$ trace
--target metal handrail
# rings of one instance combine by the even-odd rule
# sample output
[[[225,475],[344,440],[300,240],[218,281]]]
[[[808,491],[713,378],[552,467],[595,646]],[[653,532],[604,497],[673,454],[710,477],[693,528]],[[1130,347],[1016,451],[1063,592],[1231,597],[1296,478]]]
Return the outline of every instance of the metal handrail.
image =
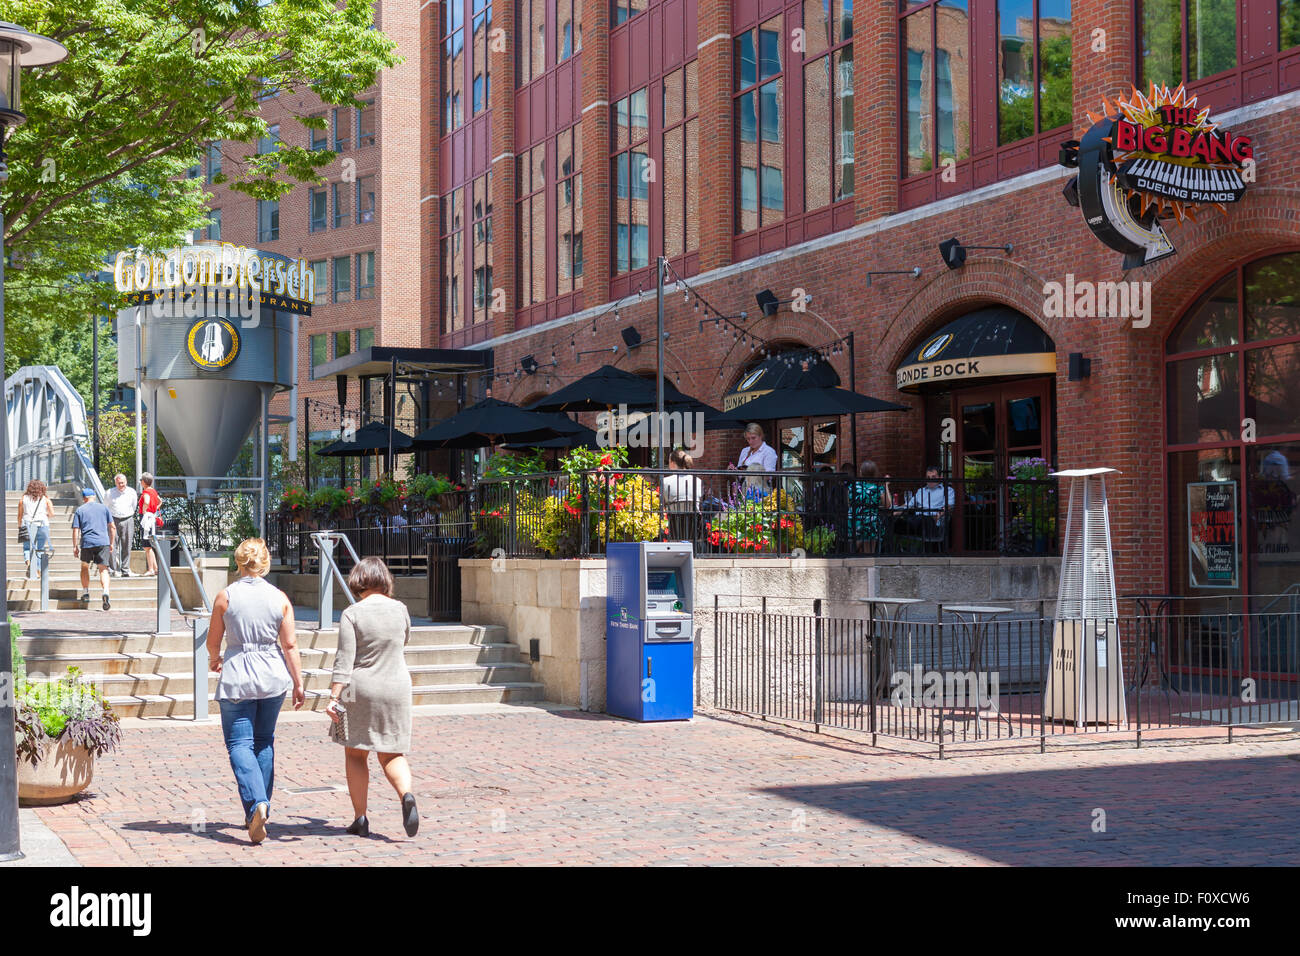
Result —
[[[348,536],[340,531],[313,531],[310,536],[317,549],[319,557],[318,618],[318,629],[323,629],[333,624],[333,582],[337,580],[349,604],[356,604],[356,599],[334,557],[334,541],[342,540],[355,565],[361,561]]]
[[[175,607],[182,617],[188,620],[193,630],[192,668],[193,682],[193,720],[202,721],[208,719],[208,695],[207,690],[208,674],[206,646],[212,612],[212,606],[184,534],[178,531],[174,534],[155,533],[150,540],[155,554],[158,571],[158,583],[156,617],[156,633],[171,633],[171,607]],[[185,564],[195,578],[204,607],[188,610],[184,607],[170,569],[170,548],[163,550],[163,541],[175,541],[179,543]]]
[[[66,480],[61,468],[58,476],[49,473],[48,461],[56,454],[66,454],[70,452],[75,466],[73,479],[79,488],[90,487],[95,490],[97,499],[103,503],[106,494],[106,490],[79,438],[72,436],[59,439],[41,439],[29,443],[16,450],[6,461],[6,485],[21,486],[20,476],[30,473],[34,475],[43,470],[47,473],[44,477],[54,481]],[[43,457],[48,467],[41,469],[40,464]],[[15,478],[12,482],[8,481],[10,474]]]

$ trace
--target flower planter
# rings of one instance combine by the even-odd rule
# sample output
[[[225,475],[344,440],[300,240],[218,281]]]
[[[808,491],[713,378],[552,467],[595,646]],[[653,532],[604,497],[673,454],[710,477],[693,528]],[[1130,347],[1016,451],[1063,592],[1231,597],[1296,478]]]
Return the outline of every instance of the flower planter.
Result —
[[[457,509],[461,505],[462,495],[458,492],[446,492],[433,495],[433,509],[439,513],[448,513]]]
[[[89,787],[93,779],[94,757],[86,748],[61,740],[50,747],[34,767],[28,759],[19,759],[17,769],[19,800],[22,806],[49,806],[68,802]]]

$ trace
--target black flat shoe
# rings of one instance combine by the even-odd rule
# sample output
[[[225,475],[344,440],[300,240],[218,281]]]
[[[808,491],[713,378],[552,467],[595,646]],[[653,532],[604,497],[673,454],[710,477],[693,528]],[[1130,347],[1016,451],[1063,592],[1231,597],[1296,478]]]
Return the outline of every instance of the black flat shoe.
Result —
[[[363,815],[354,820],[353,823],[346,828],[347,833],[364,837],[368,837],[370,832],[367,817]]]
[[[415,799],[411,793],[407,793],[402,798],[401,802],[403,818],[403,825],[407,836],[414,836],[419,830],[419,817]]]

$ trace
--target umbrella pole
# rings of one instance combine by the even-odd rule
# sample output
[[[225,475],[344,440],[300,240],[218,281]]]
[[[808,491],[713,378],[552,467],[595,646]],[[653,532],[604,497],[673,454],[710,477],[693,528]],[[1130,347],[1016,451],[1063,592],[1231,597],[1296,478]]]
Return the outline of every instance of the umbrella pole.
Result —
[[[852,330],[848,335],[849,371],[850,390],[856,393],[856,367],[854,337]],[[850,414],[851,444],[854,474],[856,474],[859,466],[857,439],[856,413]]]

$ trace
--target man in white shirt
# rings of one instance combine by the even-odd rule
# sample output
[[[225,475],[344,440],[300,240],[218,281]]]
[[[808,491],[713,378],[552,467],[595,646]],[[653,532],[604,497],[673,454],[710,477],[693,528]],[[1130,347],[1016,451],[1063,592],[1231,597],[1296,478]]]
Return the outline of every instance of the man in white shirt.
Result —
[[[777,468],[777,458],[775,450],[765,443],[763,429],[756,423],[750,423],[745,430],[746,447],[742,450],[736,464],[728,466],[730,470],[745,470],[774,472]]]
[[[927,541],[944,541],[946,530],[945,525],[947,517],[955,503],[955,495],[952,486],[940,484],[940,469],[934,465],[927,467],[925,474],[927,480],[926,484],[915,492],[907,496],[905,506],[914,511],[913,524]]]
[[[114,576],[131,576],[130,565],[130,558],[138,499],[137,492],[127,482],[125,475],[120,473],[114,476],[114,487],[107,491],[105,503],[108,507],[116,529],[116,539],[111,554],[110,573]]]

